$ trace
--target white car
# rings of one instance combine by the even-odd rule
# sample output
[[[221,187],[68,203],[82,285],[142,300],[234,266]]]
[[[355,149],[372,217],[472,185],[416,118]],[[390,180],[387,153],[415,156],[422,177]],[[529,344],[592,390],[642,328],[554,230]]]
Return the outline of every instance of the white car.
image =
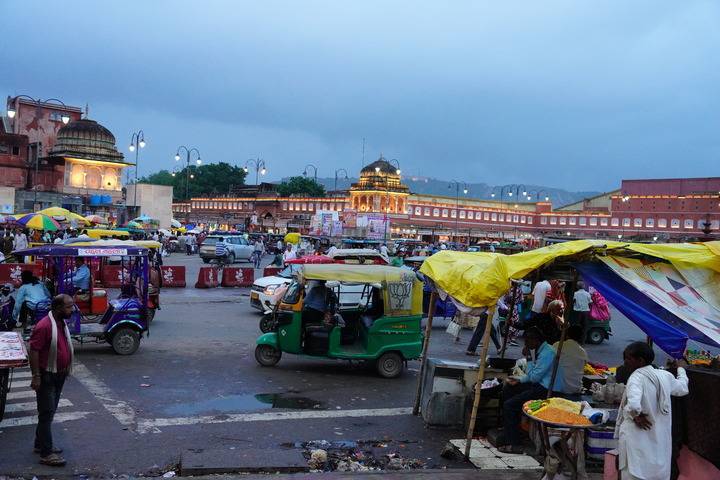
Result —
[[[291,264],[274,276],[262,277],[254,282],[250,294],[250,302],[251,306],[263,312],[267,309],[266,302],[269,302],[271,309],[275,303],[273,296],[277,288],[283,285],[289,285],[293,278],[294,273],[302,268],[303,264]],[[364,295],[365,285],[355,285],[341,284],[339,292],[339,309],[356,308],[366,298]]]

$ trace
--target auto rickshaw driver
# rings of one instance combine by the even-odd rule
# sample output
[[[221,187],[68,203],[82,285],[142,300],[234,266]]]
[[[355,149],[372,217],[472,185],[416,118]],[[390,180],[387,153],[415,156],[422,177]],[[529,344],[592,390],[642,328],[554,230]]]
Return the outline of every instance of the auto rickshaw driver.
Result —
[[[325,280],[311,280],[307,282],[304,303],[303,319],[306,324],[315,324],[328,323],[335,314],[337,310],[338,300],[337,296],[332,289],[327,286]]]

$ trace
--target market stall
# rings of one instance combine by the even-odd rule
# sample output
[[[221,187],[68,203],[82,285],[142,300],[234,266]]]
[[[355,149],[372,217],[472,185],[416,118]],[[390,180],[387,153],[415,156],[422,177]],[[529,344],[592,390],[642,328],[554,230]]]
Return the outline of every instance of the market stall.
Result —
[[[431,303],[437,297],[451,299],[462,313],[486,311],[491,318],[497,301],[509,289],[511,279],[523,279],[542,268],[567,263],[578,274],[642,329],[653,342],[670,356],[676,358],[683,357],[689,340],[711,346],[720,347],[720,303],[716,286],[720,283],[720,242],[689,244],[638,244],[607,241],[580,240],[558,244],[513,255],[486,252],[474,253],[444,251],[426,259],[420,270],[433,286]],[[468,455],[482,390],[476,387],[472,413],[467,434],[465,455]],[[424,370],[432,323],[432,315],[428,317],[420,379]],[[482,341],[481,358],[487,358],[491,322],[487,322]],[[480,362],[476,385],[485,379],[485,362]],[[419,411],[419,384],[414,413]],[[562,339],[558,350],[562,351]]]
[[[16,332],[0,332],[0,422],[3,419],[7,397],[11,385],[13,368],[26,366],[28,362],[28,357],[26,347],[20,334]]]

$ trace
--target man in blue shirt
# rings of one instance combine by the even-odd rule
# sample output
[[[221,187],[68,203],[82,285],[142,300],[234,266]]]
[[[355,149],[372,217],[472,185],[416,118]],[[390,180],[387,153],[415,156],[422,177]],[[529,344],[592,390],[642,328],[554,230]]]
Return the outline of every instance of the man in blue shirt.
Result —
[[[323,320],[327,311],[334,315],[337,305],[337,298],[332,289],[328,288],[324,281],[312,280],[306,286],[306,293],[304,301],[304,311],[303,318],[308,323],[321,323]]]
[[[531,352],[535,352],[535,360],[528,363],[528,369],[525,375],[509,378],[503,390],[503,408],[505,440],[507,444],[498,449],[505,453],[523,453],[520,437],[520,424],[522,416],[522,405],[529,400],[545,399],[550,385],[555,352],[552,347],[545,342],[540,331],[534,326],[525,332],[525,347]],[[560,380],[556,379],[554,390],[561,390],[562,386],[558,384]]]
[[[72,277],[73,286],[77,289],[78,293],[82,292],[83,293],[88,292],[90,288],[91,273],[88,267],[85,263],[84,257],[76,257],[76,269],[73,274]]]

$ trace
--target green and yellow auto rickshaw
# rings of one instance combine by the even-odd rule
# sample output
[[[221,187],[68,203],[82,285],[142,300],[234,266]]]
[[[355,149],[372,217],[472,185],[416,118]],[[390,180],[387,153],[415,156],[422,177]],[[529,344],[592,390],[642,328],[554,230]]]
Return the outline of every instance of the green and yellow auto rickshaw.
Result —
[[[283,352],[321,358],[374,361],[379,375],[393,379],[401,374],[406,361],[420,357],[422,346],[421,318],[422,314],[422,283],[411,269],[381,265],[306,264],[300,269],[281,300],[277,310],[276,330],[258,337],[255,358],[261,366],[273,366],[278,363]],[[321,288],[337,301],[342,308],[319,317],[316,311],[303,305],[311,288]]]

